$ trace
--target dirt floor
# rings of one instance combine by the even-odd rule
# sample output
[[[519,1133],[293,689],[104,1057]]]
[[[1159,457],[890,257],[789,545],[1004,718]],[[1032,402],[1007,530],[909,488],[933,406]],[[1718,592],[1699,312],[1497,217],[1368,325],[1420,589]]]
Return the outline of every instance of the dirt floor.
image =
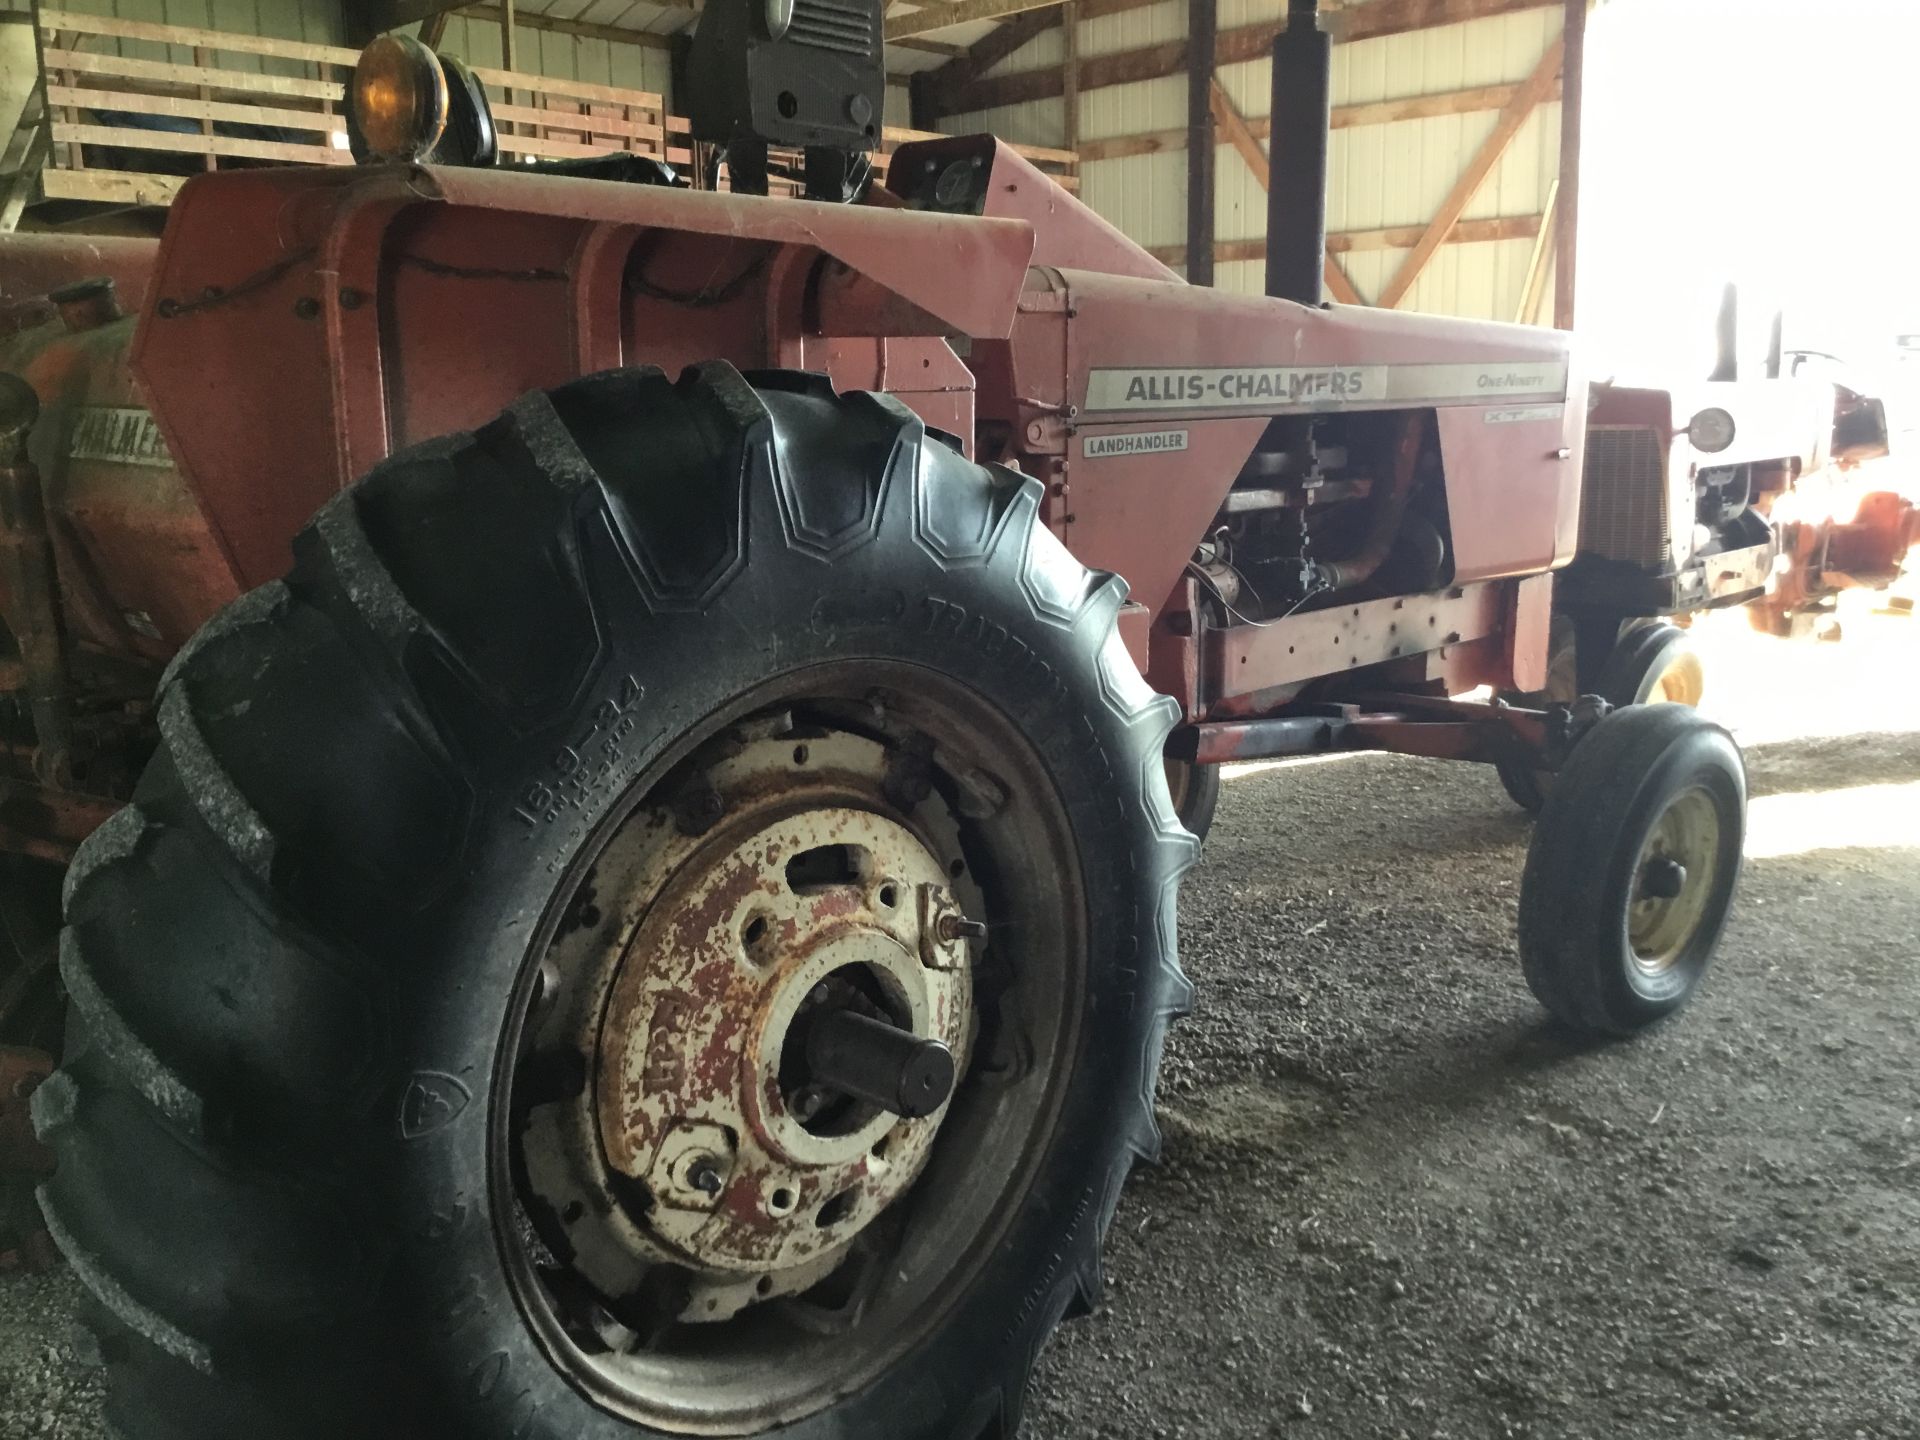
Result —
[[[1909,1440],[1920,1432],[1920,673],[1918,622],[1865,616],[1841,646],[1782,646],[1727,629],[1709,636],[1715,710],[1747,743],[1755,797],[1747,879],[1719,963],[1693,1008],[1634,1043],[1584,1047],[1546,1025],[1519,977],[1511,932],[1528,827],[1484,771],[1370,757],[1249,769],[1229,780],[1209,850],[1183,896],[1184,952],[1201,1004],[1170,1045],[1163,1091],[1166,1162],[1131,1185],[1108,1246],[1110,1293],[1096,1315],[1065,1327],[1044,1359],[1028,1415],[1031,1440],[1289,1437],[1825,1437]],[[100,1436],[95,1385],[68,1335],[75,1284],[61,1275],[0,1278],[0,1436]]]

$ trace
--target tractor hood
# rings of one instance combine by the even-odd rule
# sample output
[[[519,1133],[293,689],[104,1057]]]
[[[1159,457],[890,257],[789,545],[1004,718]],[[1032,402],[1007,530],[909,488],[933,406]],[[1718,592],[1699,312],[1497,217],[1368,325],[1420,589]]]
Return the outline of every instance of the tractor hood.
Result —
[[[522,394],[585,373],[640,362],[676,369],[711,358],[749,367],[844,369],[850,347],[874,352],[863,374],[905,369],[940,376],[946,336],[1007,336],[1036,239],[1027,221],[929,214],[881,205],[846,206],[525,173],[393,164],[340,170],[290,169],[212,174],[189,181],[174,203],[134,344],[133,367],[168,444],[246,584],[281,573],[287,538],[327,499],[397,447],[481,423]]]

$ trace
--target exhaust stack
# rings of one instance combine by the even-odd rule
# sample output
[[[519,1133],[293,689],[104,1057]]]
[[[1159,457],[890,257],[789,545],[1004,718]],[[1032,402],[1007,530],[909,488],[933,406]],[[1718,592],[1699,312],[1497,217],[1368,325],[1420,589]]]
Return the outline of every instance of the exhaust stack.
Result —
[[[1730,282],[1724,288],[1716,321],[1715,340],[1716,350],[1715,365],[1708,379],[1714,382],[1730,382],[1739,379],[1740,363],[1740,298],[1738,284]]]
[[[1269,295],[1316,307],[1321,301],[1326,252],[1326,193],[1331,111],[1331,37],[1318,26],[1318,0],[1290,0],[1288,27],[1274,38],[1273,57],[1266,289]]]

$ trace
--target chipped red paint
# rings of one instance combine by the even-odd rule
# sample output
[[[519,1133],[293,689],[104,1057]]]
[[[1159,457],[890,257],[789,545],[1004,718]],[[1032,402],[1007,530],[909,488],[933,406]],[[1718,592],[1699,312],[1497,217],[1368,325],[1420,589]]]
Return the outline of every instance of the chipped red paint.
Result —
[[[616,964],[597,1033],[600,1059],[593,1114],[610,1165],[646,1182],[655,1203],[634,1221],[687,1262],[724,1274],[793,1269],[832,1253],[913,1181],[929,1150],[938,1119],[905,1123],[882,1172],[868,1165],[868,1147],[896,1128],[892,1117],[878,1116],[848,1137],[810,1135],[790,1111],[778,1075],[786,1031],[803,998],[826,976],[851,963],[873,967],[909,998],[916,1030],[939,1037],[964,1057],[972,981],[965,965],[937,968],[923,964],[917,907],[899,904],[898,895],[945,885],[945,870],[908,831],[869,810],[841,808],[823,785],[822,804],[813,809],[790,787],[756,786],[729,793],[726,820],[705,835],[660,837],[658,892],[634,897],[641,914]],[[795,893],[786,882],[786,865],[797,855],[827,843],[858,844],[875,872],[861,880]],[[674,1167],[723,1145],[730,1170],[717,1196],[690,1192]],[[823,1228],[815,1219],[822,1204],[849,1195],[848,1223]],[[769,933],[747,941],[747,928],[764,919]],[[778,1190],[794,1203],[784,1212],[770,1201]]]

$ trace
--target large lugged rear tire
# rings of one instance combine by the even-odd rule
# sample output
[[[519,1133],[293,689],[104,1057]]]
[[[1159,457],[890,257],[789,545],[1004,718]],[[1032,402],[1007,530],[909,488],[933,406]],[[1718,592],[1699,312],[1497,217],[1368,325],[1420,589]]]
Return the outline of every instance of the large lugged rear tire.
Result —
[[[67,1063],[36,1096],[36,1117],[60,1164],[41,1196],[50,1224],[100,1310],[115,1422],[128,1440],[619,1440],[698,1433],[808,1440],[1003,1440],[1013,1434],[1030,1365],[1050,1327],[1097,1291],[1100,1241],[1131,1163],[1157,1148],[1151,1100],[1165,1027],[1190,998],[1174,957],[1175,883],[1197,848],[1173,817],[1160,758],[1174,708],[1148,691],[1113,628],[1125,586],[1076,563],[1039,523],[1035,481],[967,463],[890,398],[834,394],[823,380],[705,365],[673,383],[656,371],[617,371],[528,397],[487,428],[400,453],[327,508],[298,540],[292,575],[228,607],[181,654],[162,685],[163,746],[130,806],[86,844],[69,877],[62,970],[74,1007]],[[792,1152],[862,1146],[849,1190],[753,1184],[748,1134],[681,1112],[651,1171],[564,1206],[552,1190],[605,1170],[600,1142],[569,1148],[581,1125],[627,1141],[647,1130],[653,1098],[732,1104],[737,1067],[764,1057],[703,984],[782,999],[788,944],[807,927],[868,959],[803,976],[802,1008],[839,996],[873,1022],[943,1031],[963,1065],[953,1100],[918,1129],[838,1100]],[[746,1105],[825,1105],[788,1046]],[[936,986],[972,1007],[928,1019],[914,997]],[[720,946],[680,993],[661,975]],[[707,865],[697,906],[670,904],[687,874]],[[734,1229],[687,1222],[722,1195]],[[645,1278],[616,1296],[594,1288],[624,1265]]]

